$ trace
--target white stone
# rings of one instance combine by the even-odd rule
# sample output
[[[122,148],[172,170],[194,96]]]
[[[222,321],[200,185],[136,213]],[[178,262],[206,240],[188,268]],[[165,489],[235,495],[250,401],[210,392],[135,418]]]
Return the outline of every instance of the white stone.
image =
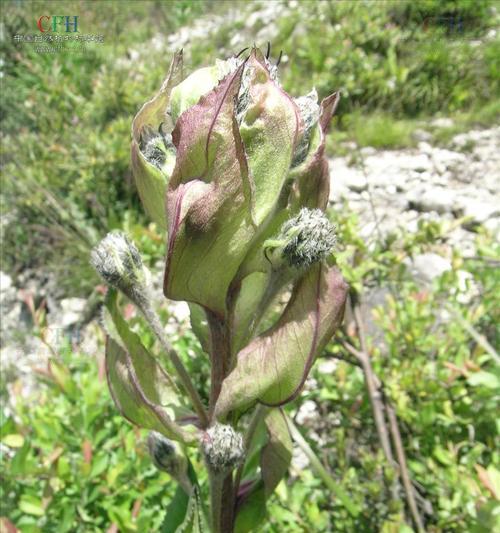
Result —
[[[8,275],[2,271],[0,271],[0,292],[4,292],[11,288],[12,284],[12,278]]]
[[[436,278],[440,276],[445,272],[451,270],[451,265],[450,261],[434,253],[425,253],[414,257],[411,261],[405,261],[405,264],[409,267],[411,272],[416,278],[426,282],[431,282]]]
[[[307,400],[302,403],[299,409],[296,416],[296,420],[298,424],[302,425],[307,422],[311,420],[317,419],[319,415],[316,403],[311,400]]]
[[[421,190],[415,190],[410,192],[407,197],[410,205],[418,211],[443,213],[455,211],[456,207],[456,198],[454,192],[451,190],[439,187],[432,187]]]
[[[87,300],[80,298],[68,298],[60,301],[59,304],[61,311],[57,313],[55,321],[50,320],[50,313],[49,316],[49,321],[52,325],[64,328],[77,323],[81,319]]]
[[[471,198],[463,198],[462,200],[464,216],[470,218],[470,220],[465,222],[466,226],[471,224],[481,224],[500,213],[500,204],[495,205]]]
[[[453,126],[454,125],[454,121],[450,118],[438,118],[431,121],[431,125],[438,128],[449,128]]]
[[[332,374],[336,369],[338,365],[338,361],[332,358],[328,359],[322,359],[317,363],[318,369],[321,374]]]

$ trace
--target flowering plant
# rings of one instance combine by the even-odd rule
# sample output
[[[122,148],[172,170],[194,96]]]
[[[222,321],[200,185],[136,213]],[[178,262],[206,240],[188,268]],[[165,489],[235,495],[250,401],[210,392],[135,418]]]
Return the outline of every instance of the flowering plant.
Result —
[[[155,466],[170,473],[179,483],[176,511],[166,514],[167,531],[206,531],[205,512],[196,475],[185,451],[189,447],[200,447],[210,482],[210,528],[214,533],[252,530],[264,516],[265,502],[286,473],[291,459],[291,436],[281,407],[299,394],[314,361],[342,322],[347,287],[331,258],[335,243],[334,229],[325,214],[329,192],[328,165],[324,154],[325,132],[339,99],[336,92],[318,104],[316,91],[294,99],[281,88],[275,66],[256,47],[245,57],[235,56],[182,78],[182,52],[175,53],[168,76],[157,95],[143,106],[132,123],[132,166],[137,188],[146,211],[167,234],[164,293],[167,298],[189,302],[193,330],[210,359],[211,369],[209,402],[205,405],[181,360],[170,343],[151,302],[149,275],[134,244],[122,233],[110,233],[92,252],[92,263],[110,287],[104,318],[107,332],[106,365],[110,390],[121,413],[132,422],[152,431],[148,443]],[[119,312],[116,291],[124,293],[142,311],[176,372],[171,376],[157,358],[150,353]],[[277,300],[289,294],[287,305],[277,313]]]

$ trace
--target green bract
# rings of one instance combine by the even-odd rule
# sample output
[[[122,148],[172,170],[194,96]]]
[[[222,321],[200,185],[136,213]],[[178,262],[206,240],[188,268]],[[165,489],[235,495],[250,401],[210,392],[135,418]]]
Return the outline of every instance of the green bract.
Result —
[[[269,272],[262,250],[264,240],[273,236],[284,222],[304,207],[325,209],[328,196],[328,169],[324,153],[324,133],[334,111],[338,98],[337,93],[318,104],[316,91],[295,100],[283,90],[276,78],[276,70],[257,48],[245,59],[233,58],[196,71],[182,81],[182,54],[175,55],[167,78],[158,94],[140,110],[133,123],[132,160],[135,179],[144,206],[153,219],[168,230],[168,243],[164,290],[167,297],[199,304],[223,318],[229,313],[226,304],[229,289],[254,271]]]

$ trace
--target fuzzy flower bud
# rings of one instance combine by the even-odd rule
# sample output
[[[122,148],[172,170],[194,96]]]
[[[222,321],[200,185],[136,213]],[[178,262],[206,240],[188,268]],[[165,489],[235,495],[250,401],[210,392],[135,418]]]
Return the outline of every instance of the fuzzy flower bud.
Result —
[[[181,451],[178,445],[161,434],[153,430],[148,436],[147,443],[150,455],[154,464],[158,469],[167,473],[179,482],[183,486],[190,486],[187,474],[188,470],[188,463],[186,457]]]
[[[264,247],[266,256],[275,268],[279,268],[285,263],[289,266],[301,269],[310,267],[311,265],[324,259],[332,252],[336,242],[335,228],[321,209],[314,209],[302,208],[298,215],[285,222],[281,228],[280,233],[276,238],[266,241]]]
[[[91,264],[106,283],[115,288],[119,289],[138,305],[142,305],[147,299],[147,293],[149,273],[143,263],[139,252],[134,243],[124,234],[117,231],[108,234],[91,252]]]
[[[242,436],[238,433],[230,426],[217,423],[209,428],[203,437],[202,444],[202,451],[208,468],[214,472],[223,474],[228,472],[240,464],[244,457],[244,449]]]
[[[303,136],[295,150],[292,165],[294,167],[299,165],[305,160],[308,153],[311,136],[314,128],[318,122],[320,114],[320,108],[318,104],[318,96],[316,91],[314,88],[309,94],[295,99],[294,100],[299,110],[300,115],[304,124],[304,132]]]

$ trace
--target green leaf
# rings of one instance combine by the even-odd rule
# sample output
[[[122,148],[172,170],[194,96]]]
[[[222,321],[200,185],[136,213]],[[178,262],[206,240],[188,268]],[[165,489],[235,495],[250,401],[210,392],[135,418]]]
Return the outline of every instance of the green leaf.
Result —
[[[160,530],[161,533],[175,533],[185,518],[187,512],[189,501],[189,497],[182,487],[178,486],[173,498],[167,509],[165,517]]]
[[[319,123],[313,132],[310,144],[310,150],[307,158],[302,164],[292,170],[290,176],[294,182],[291,198],[291,208],[293,212],[297,211],[302,207],[326,209],[328,202],[330,187],[330,180],[328,162],[324,153],[325,149],[326,132],[339,100],[339,93],[334,93],[326,98],[321,102]]]
[[[235,533],[246,533],[254,530],[264,519],[266,515],[266,501],[288,470],[292,455],[292,443],[285,417],[279,408],[268,411],[263,421],[266,436],[265,443],[255,439],[252,441],[260,447],[260,459],[261,479],[255,483],[248,495],[244,497],[237,510]]]
[[[254,231],[250,218],[250,188],[243,144],[238,129],[235,114],[235,102],[240,86],[242,67],[228,76],[212,91],[200,99],[199,103],[188,109],[179,117],[172,135],[177,151],[177,163],[169,183],[167,195],[168,243],[164,290],[167,297],[197,303],[219,314],[224,316],[227,290],[245,254]]]
[[[291,417],[286,416],[287,424],[293,439],[302,450],[310,461],[311,467],[321,479],[325,485],[353,517],[357,517],[361,511],[359,507],[344,490],[343,488],[332,476],[325,468],[314,452],[290,418]]]
[[[58,361],[53,358],[49,359],[49,369],[50,373],[63,392],[70,398],[74,398],[77,392],[77,389],[70,372],[68,368]]]
[[[106,347],[106,368],[110,390],[116,405],[124,416],[133,423],[145,428],[159,431],[169,438],[190,444],[198,443],[198,430],[193,426],[180,426],[173,420],[193,416],[181,403],[178,390],[173,381],[146,349],[141,342],[139,337],[129,329],[128,325],[121,315],[117,305],[117,292],[110,289],[106,305],[108,313],[104,318],[108,332]]]
[[[172,500],[167,509],[166,514],[160,529],[160,533],[182,533],[186,532],[199,533],[209,533],[204,510],[200,496],[200,490],[196,474],[191,462],[188,463],[188,474],[189,480],[193,488],[189,496],[181,486],[178,487]],[[200,529],[191,529],[196,526]]]
[[[24,494],[21,498],[19,502],[19,509],[23,512],[30,515],[37,516],[44,516],[44,510],[42,502],[40,499],[34,496]]]
[[[18,434],[9,434],[2,438],[2,443],[12,448],[20,448],[23,446],[24,442],[24,438],[22,435]]]
[[[92,468],[90,474],[90,478],[96,477],[103,473],[108,467],[109,459],[108,455],[100,453],[92,462]]]
[[[268,412],[264,420],[268,435],[268,441],[261,451],[261,474],[264,482],[266,497],[270,496],[286,473],[290,465],[292,456],[292,442],[285,417],[281,410],[277,409],[273,409]]]
[[[219,80],[219,76],[220,72],[218,66],[211,66],[198,69],[193,72],[180,83],[174,87],[171,94],[170,111],[173,121],[176,122],[181,114],[189,108],[195,105],[201,97],[211,91],[217,84]]]
[[[266,518],[266,490],[262,481],[260,481],[245,499],[237,510],[237,514],[235,522],[235,533],[247,533],[252,531],[256,531],[257,526]]]
[[[259,272],[255,272],[243,278],[236,303],[234,313],[232,326],[233,330],[232,341],[232,351],[235,353],[241,349],[248,341],[249,336],[252,334],[256,311],[263,296],[265,291],[268,278],[266,274]]]
[[[289,302],[277,324],[269,330],[258,337],[238,354],[236,367],[223,382],[222,389],[216,407],[216,415],[221,418],[231,411],[238,410],[243,411],[249,407],[257,400],[267,405],[281,405],[293,399],[299,392],[317,355],[322,350],[342,321],[347,290],[347,286],[339,272],[334,268],[330,268],[318,263],[312,267],[296,284]]]
[[[475,387],[483,386],[487,388],[499,390],[500,388],[500,378],[496,374],[489,372],[484,371],[480,371],[471,375],[467,380],[468,384]]]
[[[299,110],[296,104],[270,76],[264,57],[259,50],[254,50],[247,63],[248,87],[248,97],[249,101],[240,130],[252,183],[252,218],[257,225],[261,224],[274,209],[288,175],[296,145],[300,134]]]
[[[180,488],[177,489],[175,496],[168,508],[164,521],[160,529],[161,533],[209,533],[209,529],[202,505],[199,486],[194,485],[190,497]]]
[[[166,112],[171,94],[172,88],[180,82],[182,78],[183,57],[182,51],[174,54],[167,77],[163,83],[161,89],[153,99],[144,104],[134,119],[132,126],[132,144],[131,148],[132,162],[132,168],[139,195],[146,211],[153,220],[162,228],[166,228],[166,217],[164,200],[168,177],[146,160],[140,149],[141,138],[144,128],[149,127],[156,132],[161,124],[163,125],[162,131],[172,131],[173,124]]]
[[[190,314],[190,319],[191,327],[193,331],[198,339],[201,345],[203,350],[207,353],[209,353],[209,343],[210,335],[208,323],[204,309],[200,306],[196,304],[191,303],[189,304]]]

